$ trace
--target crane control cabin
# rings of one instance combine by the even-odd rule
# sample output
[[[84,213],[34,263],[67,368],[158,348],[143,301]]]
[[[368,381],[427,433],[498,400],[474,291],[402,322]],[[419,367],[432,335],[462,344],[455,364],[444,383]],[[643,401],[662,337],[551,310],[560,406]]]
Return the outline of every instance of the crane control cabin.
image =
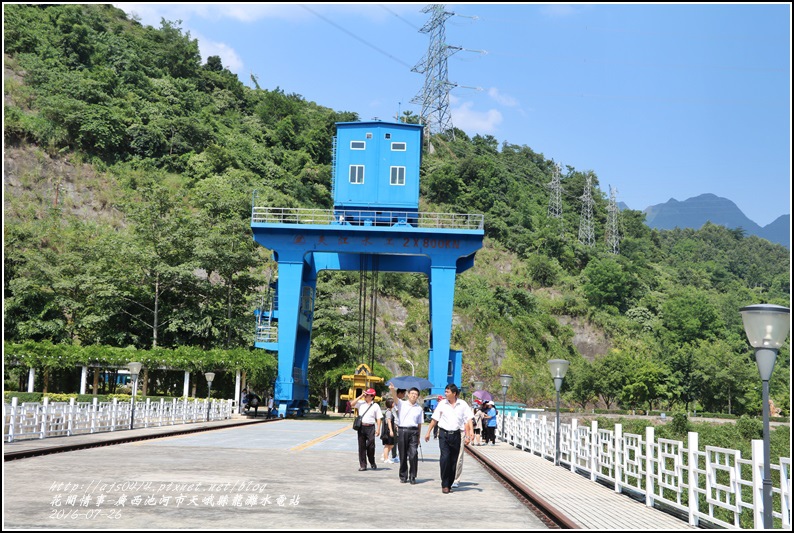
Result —
[[[277,276],[256,314],[255,346],[278,353],[278,368],[274,396],[280,415],[300,414],[308,408],[308,367],[317,273],[323,270],[423,273],[428,277],[431,327],[428,368],[433,394],[442,394],[448,383],[460,384],[462,352],[450,348],[455,276],[473,266],[475,252],[481,248],[484,234],[482,214],[430,213],[419,212],[419,185],[423,135],[423,125],[375,121],[337,123],[333,149],[332,178],[333,210],[259,206],[254,193],[251,224],[254,241],[270,250],[277,265]]]

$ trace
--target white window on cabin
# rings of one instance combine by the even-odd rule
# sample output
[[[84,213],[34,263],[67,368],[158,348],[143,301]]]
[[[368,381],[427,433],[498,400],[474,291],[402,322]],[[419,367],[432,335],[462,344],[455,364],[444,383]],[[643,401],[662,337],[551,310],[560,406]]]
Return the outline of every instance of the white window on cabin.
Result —
[[[392,142],[391,145],[391,150],[394,151],[406,151],[407,147],[406,143],[404,142]]]
[[[390,169],[390,185],[403,186],[405,185],[405,173],[406,167],[402,166],[391,166]]]
[[[352,184],[364,184],[364,165],[351,165],[350,167],[349,182]]]
[[[366,142],[364,141],[351,141],[350,144],[350,149],[353,150],[365,150],[366,148]]]

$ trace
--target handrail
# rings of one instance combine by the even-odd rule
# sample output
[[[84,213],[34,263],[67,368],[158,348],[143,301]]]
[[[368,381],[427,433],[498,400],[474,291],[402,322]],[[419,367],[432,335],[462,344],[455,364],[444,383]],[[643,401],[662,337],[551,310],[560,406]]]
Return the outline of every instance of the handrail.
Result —
[[[753,440],[749,457],[742,457],[741,451],[710,446],[700,451],[698,433],[689,432],[685,441],[656,438],[654,426],[646,427],[644,435],[625,433],[621,424],[616,424],[614,430],[599,429],[597,421],[580,425],[578,419],[572,419],[570,424],[560,424],[560,466],[581,474],[588,474],[591,481],[611,485],[616,492],[632,492],[643,495],[647,506],[658,504],[687,516],[690,525],[698,526],[700,522],[726,528],[742,528],[741,515],[752,515],[754,528],[761,528],[761,492],[763,465],[762,440]],[[499,437],[508,444],[553,462],[556,450],[555,421],[544,416],[525,418],[499,413]],[[776,528],[791,528],[791,493],[790,484],[791,458],[781,457],[770,465],[774,478],[772,491],[775,497],[772,513]]]
[[[385,210],[338,210],[273,207],[263,207],[253,206],[251,223],[333,225],[356,223],[366,225],[408,225],[419,228],[457,229],[470,230],[484,230],[484,214],[435,213]]]

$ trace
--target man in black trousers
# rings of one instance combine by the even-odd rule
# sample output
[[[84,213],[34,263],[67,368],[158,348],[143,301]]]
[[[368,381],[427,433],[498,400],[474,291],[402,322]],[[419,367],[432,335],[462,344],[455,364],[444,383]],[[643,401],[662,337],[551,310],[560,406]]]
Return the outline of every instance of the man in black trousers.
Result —
[[[434,412],[425,437],[427,443],[434,427],[438,425],[439,429],[438,436],[440,452],[440,466],[442,493],[446,494],[451,493],[456,473],[457,460],[462,445],[469,442],[473,435],[472,422],[473,412],[466,402],[458,398],[459,390],[455,384],[449,384],[445,390],[445,399],[440,401]],[[464,444],[461,441],[461,434],[465,430]]]
[[[418,449],[421,426],[423,421],[423,407],[418,404],[419,390],[415,387],[410,389],[407,394],[408,400],[398,399],[394,386],[389,384],[390,392],[395,401],[398,412],[398,438],[399,460],[400,465],[399,472],[400,482],[405,483],[416,484],[416,478],[418,471]]]
[[[352,402],[357,410],[358,416],[362,416],[362,426],[358,433],[358,450],[360,467],[359,471],[367,471],[367,460],[369,461],[371,470],[376,470],[377,468],[375,461],[375,440],[380,434],[381,425],[383,416],[380,406],[373,402],[377,392],[372,387],[365,391]]]

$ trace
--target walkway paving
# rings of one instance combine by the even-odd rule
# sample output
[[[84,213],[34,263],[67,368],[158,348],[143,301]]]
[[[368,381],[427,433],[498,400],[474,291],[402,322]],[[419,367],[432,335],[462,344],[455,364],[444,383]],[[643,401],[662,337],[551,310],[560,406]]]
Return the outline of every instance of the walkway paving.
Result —
[[[648,507],[644,504],[592,481],[561,466],[556,466],[550,461],[504,443],[498,443],[494,446],[480,446],[472,448],[475,452],[497,465],[515,479],[520,481],[528,491],[583,529],[638,530],[672,530],[697,529],[686,522],[660,510]]]
[[[535,530],[547,527],[473,458],[466,455],[461,486],[448,496],[440,492],[437,440],[422,444],[417,486],[398,483],[398,465],[378,463],[377,471],[358,472],[355,434],[350,428],[351,420],[341,418],[288,420],[263,423],[242,417],[232,420],[3,444],[4,452],[58,445],[104,442],[136,435],[167,435],[171,437],[5,462],[3,481],[4,529],[54,528],[63,529],[229,529],[349,529],[378,523],[384,509],[412,509],[395,517],[394,529],[428,529]],[[651,508],[527,452],[502,444],[475,448],[473,452],[488,458],[580,528],[620,530],[692,529],[686,522]],[[227,425],[223,430],[179,435],[180,431]],[[383,450],[378,442],[375,455],[379,458]]]
[[[345,530],[369,529],[456,530],[475,520],[478,529],[533,530],[546,528],[543,523],[471,457],[464,465],[465,481],[452,495],[441,494],[437,443],[423,443],[417,486],[399,483],[397,464],[378,463],[378,470],[358,471],[356,436],[348,419],[320,420],[304,419],[240,425],[224,429],[15,460],[4,464],[3,511],[4,529],[62,529]],[[4,450],[40,445],[32,442],[4,446]],[[97,433],[96,439],[108,438]],[[378,457],[383,447],[377,446]]]

